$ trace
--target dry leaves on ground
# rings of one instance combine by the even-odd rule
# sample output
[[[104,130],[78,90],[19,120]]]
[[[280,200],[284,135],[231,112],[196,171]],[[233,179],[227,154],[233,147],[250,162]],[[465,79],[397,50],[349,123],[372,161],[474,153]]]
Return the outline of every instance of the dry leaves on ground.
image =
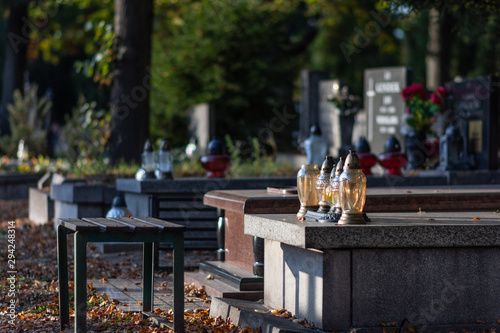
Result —
[[[0,266],[2,266],[0,280],[0,332],[59,332],[59,307],[57,271],[56,234],[52,224],[34,225],[27,218],[27,200],[22,201],[0,201]],[[142,319],[141,313],[118,311],[117,302],[108,295],[97,293],[91,285],[87,285],[87,320],[89,331],[100,332],[171,332],[166,328],[160,328],[150,320]],[[93,247],[89,244],[87,266],[88,278],[121,278],[134,279],[141,276],[141,271],[134,263],[127,259],[121,259],[116,262],[104,261]],[[192,311],[185,311],[185,331],[196,332],[251,332],[246,328],[238,328],[228,321],[210,317],[208,307]],[[9,259],[7,249],[9,220],[15,227],[15,260],[16,280],[15,287],[12,291],[4,267]],[[74,315],[73,304],[74,284],[73,286],[72,240],[70,236],[68,240],[70,303],[70,315]],[[185,285],[185,296],[202,298],[208,302],[204,288],[193,285]],[[172,309],[158,309],[154,312],[162,314],[165,319],[172,320]],[[9,309],[11,298],[16,301],[14,312]],[[165,277],[167,273],[155,274],[155,277]],[[71,326],[64,331],[73,331]]]

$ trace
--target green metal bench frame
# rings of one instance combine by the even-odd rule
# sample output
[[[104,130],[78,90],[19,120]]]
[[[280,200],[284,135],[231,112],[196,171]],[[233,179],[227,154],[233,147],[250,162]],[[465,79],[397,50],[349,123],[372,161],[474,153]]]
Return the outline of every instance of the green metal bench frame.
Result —
[[[74,219],[74,218],[59,219],[57,231],[57,245],[59,284],[59,308],[61,332],[69,323],[69,300],[67,250],[67,234],[74,234],[75,272],[74,278],[75,294],[74,304],[75,308],[75,332],[86,332],[86,272],[86,248],[87,242],[143,242],[143,302],[142,307],[143,313],[152,311],[153,305],[153,242],[172,242],[174,255],[173,266],[174,286],[173,290],[174,298],[174,332],[179,333],[184,331],[184,237],[185,226],[149,217],[143,218],[115,218],[111,219],[97,218]]]

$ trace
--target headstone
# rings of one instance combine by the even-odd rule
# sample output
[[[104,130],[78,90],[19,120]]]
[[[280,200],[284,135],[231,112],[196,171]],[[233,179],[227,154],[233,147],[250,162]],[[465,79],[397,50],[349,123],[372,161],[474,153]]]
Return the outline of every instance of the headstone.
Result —
[[[382,68],[366,69],[364,73],[364,108],[367,113],[367,138],[371,146],[373,153],[378,154],[383,152],[386,140],[394,135],[400,142],[404,142],[404,136],[401,130],[404,124],[405,103],[400,94],[403,89],[411,83],[412,70],[407,67],[386,67]]]
[[[328,141],[330,149],[328,154],[337,158],[341,156],[345,157],[349,149],[352,149],[352,132],[354,125],[355,114],[349,117],[342,116],[340,110],[336,107],[334,103],[329,100],[334,92],[340,93],[343,83],[339,80],[324,80],[319,83],[320,92],[319,96],[320,100],[319,109],[319,122],[323,135]]]
[[[300,125],[299,142],[301,143],[310,135],[309,131],[312,125],[319,125],[320,120],[319,117],[319,107],[320,101],[319,82],[328,79],[329,75],[328,71],[317,71],[301,70],[301,90],[300,113]]]
[[[445,115],[445,120],[458,125],[465,144],[464,150],[467,156],[464,160],[469,161],[471,169],[496,169],[498,165],[499,141],[498,130],[500,126],[500,120],[499,116],[500,110],[500,85],[498,79],[491,76],[480,77],[446,84],[449,96],[452,111],[451,115]]]
[[[199,104],[192,107],[188,110],[188,131],[191,139],[195,140],[197,144],[197,151],[205,153],[207,147],[212,135],[211,121],[211,117],[210,106],[207,102],[202,104]]]

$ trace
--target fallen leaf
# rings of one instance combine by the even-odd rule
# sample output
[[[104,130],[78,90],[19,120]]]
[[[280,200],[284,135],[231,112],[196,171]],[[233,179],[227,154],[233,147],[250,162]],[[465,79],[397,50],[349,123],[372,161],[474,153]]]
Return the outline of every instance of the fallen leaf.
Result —
[[[413,192],[409,190],[406,191],[407,194],[411,194]]]
[[[480,220],[480,218],[479,217],[475,217],[471,220]]]
[[[379,323],[378,326],[381,327],[396,327],[399,325],[395,322],[389,322],[387,323]]]
[[[212,280],[215,278],[210,274],[206,276],[206,279],[208,280]]]
[[[486,324],[486,322],[482,320],[476,320],[476,323],[479,324]]]

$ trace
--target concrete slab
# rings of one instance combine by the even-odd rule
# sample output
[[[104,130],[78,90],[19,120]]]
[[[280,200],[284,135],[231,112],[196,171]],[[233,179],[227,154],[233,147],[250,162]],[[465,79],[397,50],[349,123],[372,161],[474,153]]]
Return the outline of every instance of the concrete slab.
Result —
[[[33,187],[29,189],[29,220],[37,224],[43,224],[47,223],[54,218],[54,201],[51,199],[48,191],[44,191]]]

